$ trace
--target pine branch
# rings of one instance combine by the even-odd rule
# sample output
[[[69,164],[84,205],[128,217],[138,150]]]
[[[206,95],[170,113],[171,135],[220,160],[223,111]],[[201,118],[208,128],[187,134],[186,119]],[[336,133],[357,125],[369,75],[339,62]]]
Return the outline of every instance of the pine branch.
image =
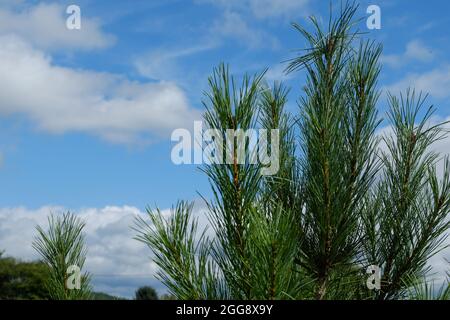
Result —
[[[439,182],[435,169],[438,158],[437,154],[431,151],[433,143],[443,138],[445,134],[442,129],[442,124],[431,126],[427,125],[434,109],[429,107],[422,119],[418,119],[419,113],[425,102],[426,97],[420,95],[416,98],[414,91],[407,91],[406,96],[401,95],[400,99],[390,96],[390,117],[393,129],[393,134],[384,138],[387,149],[381,156],[384,168],[383,178],[380,183],[378,195],[382,206],[381,211],[385,213],[380,219],[377,237],[379,242],[377,255],[380,264],[384,266],[382,288],[379,298],[384,299],[400,297],[404,292],[404,278],[408,276],[419,277],[424,276],[427,270],[426,265],[428,259],[442,249],[442,244],[450,224],[446,219],[450,210],[449,196],[450,192],[450,176],[448,160],[446,161],[443,179]]]
[[[159,266],[158,277],[167,287],[172,295],[179,299],[201,300],[206,299],[225,299],[227,295],[227,290],[222,281],[217,267],[211,258],[212,243],[206,235],[206,229],[199,233],[197,219],[192,219],[192,211],[193,205],[185,202],[179,202],[176,207],[172,209],[170,216],[167,220],[158,208],[154,211],[147,209],[149,221],[140,216],[136,219],[134,229],[138,233],[135,239],[146,244],[153,252],[155,256],[154,261]]]

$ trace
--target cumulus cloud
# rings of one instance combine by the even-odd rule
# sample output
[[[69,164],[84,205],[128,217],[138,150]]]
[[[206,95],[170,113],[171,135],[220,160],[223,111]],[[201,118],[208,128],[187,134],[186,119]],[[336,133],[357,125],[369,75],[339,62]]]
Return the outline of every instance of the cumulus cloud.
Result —
[[[66,26],[66,20],[69,15],[66,14],[66,7],[56,4],[49,4],[44,3],[34,6],[21,6],[21,10],[15,10],[11,7],[0,8],[0,35],[13,34],[19,35],[34,45],[42,49],[55,50],[65,50],[70,49],[87,50],[104,48],[112,45],[115,41],[114,36],[103,32],[99,21],[91,18],[85,17],[81,8],[82,25],[80,30],[69,30]]]
[[[410,73],[403,79],[384,88],[396,94],[397,93],[404,90],[409,87],[413,87],[418,91],[422,91],[431,95],[431,96],[439,99],[448,98],[450,97],[450,65],[446,65],[421,73]]]
[[[0,115],[19,114],[25,116],[35,124],[37,128],[50,133],[81,132],[95,135],[116,143],[126,143],[147,142],[176,128],[186,126],[199,117],[199,112],[195,109],[190,108],[184,93],[176,84],[168,82],[141,82],[131,81],[120,75],[58,66],[52,60],[50,52],[61,50],[88,50],[108,47],[114,43],[114,36],[102,32],[99,20],[86,17],[81,7],[81,30],[70,30],[66,28],[66,7],[56,4],[21,5],[19,1],[12,1],[0,7]]]
[[[432,49],[426,46],[422,41],[418,40],[411,40],[407,45],[404,53],[400,54],[383,55],[381,58],[381,62],[388,65],[392,67],[399,67],[404,65],[413,61],[428,62],[434,60],[435,54]]]
[[[156,288],[160,293],[165,290],[162,285],[155,277],[157,267],[152,261],[151,251],[143,244],[134,239],[136,233],[132,228],[136,216],[145,216],[144,212],[133,206],[109,206],[102,208],[88,208],[80,210],[75,214],[86,222],[85,231],[88,252],[85,267],[88,272],[92,273],[95,290],[102,291],[120,296],[131,297],[138,286],[150,285]],[[22,207],[12,208],[0,208],[0,250],[6,250],[5,254],[27,260],[32,260],[40,258],[31,246],[35,234],[35,225],[47,226],[47,217],[49,213],[59,214],[67,211],[67,208],[56,206],[47,206],[34,210]],[[201,226],[206,224],[206,217],[203,206],[195,205],[194,210],[194,216],[199,217]],[[171,210],[162,210],[163,215],[168,216]]]
[[[95,134],[114,142],[125,143],[135,142],[141,136],[147,134],[164,134],[177,127],[183,127],[199,117],[199,111],[190,107],[183,91],[175,83],[164,82],[142,83],[131,81],[118,75],[61,67],[54,64],[50,56],[34,48],[20,38],[14,35],[0,36],[0,114],[24,114],[33,121],[40,129],[53,133],[61,133],[72,131]]]

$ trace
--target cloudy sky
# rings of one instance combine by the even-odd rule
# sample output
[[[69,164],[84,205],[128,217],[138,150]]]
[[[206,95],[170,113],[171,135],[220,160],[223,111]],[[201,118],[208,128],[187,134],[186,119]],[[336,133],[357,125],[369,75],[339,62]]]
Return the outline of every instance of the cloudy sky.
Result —
[[[268,67],[267,80],[283,80],[292,87],[288,109],[295,111],[303,80],[303,74],[283,75],[284,61],[305,45],[291,26],[291,22],[305,23],[308,15],[327,17],[328,2],[307,0],[141,0],[126,1],[101,0],[52,1],[0,0],[0,246],[7,254],[26,259],[37,258],[31,247],[35,224],[45,224],[47,213],[73,210],[87,221],[86,233],[89,250],[87,269],[93,273],[95,289],[130,297],[138,286],[150,284],[162,292],[163,288],[153,277],[155,267],[151,262],[150,251],[133,239],[132,225],[134,217],[143,213],[147,205],[169,208],[179,199],[194,200],[210,194],[208,182],[195,166],[172,164],[170,134],[174,128],[192,129],[194,120],[201,120],[203,94],[212,68],[225,61],[239,78],[245,72],[256,73]],[[379,0],[375,1],[360,1],[359,16],[368,16],[365,9],[374,3],[381,8],[382,20],[381,30],[363,30],[384,44],[383,67],[379,86],[395,93],[411,85],[430,94],[429,102],[438,106],[437,119],[450,118],[450,45],[448,33],[450,29],[450,4],[446,1]],[[67,6],[76,3],[81,9],[81,30],[66,29]],[[450,141],[439,142],[438,151],[449,153]],[[432,261],[437,270],[444,265],[440,256]],[[386,103],[383,94],[379,107],[384,112]],[[197,214],[203,217],[202,204],[197,204]]]

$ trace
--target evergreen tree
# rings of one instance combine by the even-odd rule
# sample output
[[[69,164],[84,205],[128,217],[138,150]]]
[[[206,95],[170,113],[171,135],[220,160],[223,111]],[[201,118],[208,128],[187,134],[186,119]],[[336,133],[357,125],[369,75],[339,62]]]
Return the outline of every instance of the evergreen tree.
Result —
[[[77,217],[69,212],[62,215],[57,215],[51,214],[48,219],[48,228],[46,231],[40,226],[35,227],[38,233],[33,243],[33,247],[40,255],[44,263],[46,264],[49,277],[45,284],[48,291],[50,298],[54,300],[82,300],[91,298],[90,276],[88,273],[80,274],[80,288],[76,287],[76,278],[73,279],[74,288],[69,287],[68,284],[71,275],[76,277],[77,270],[82,271],[86,257],[86,251],[83,230],[85,224]]]
[[[215,129],[223,139],[213,139],[215,150],[228,160],[223,164],[209,163],[201,167],[211,183],[213,200],[204,199],[208,206],[210,223],[214,230],[214,238],[208,238],[205,230],[197,231],[197,221],[192,218],[192,204],[181,202],[172,210],[171,218],[163,218],[159,210],[147,210],[151,221],[141,218],[136,222],[137,239],[147,244],[155,255],[155,261],[160,268],[159,277],[177,299],[389,299],[429,297],[430,288],[422,280],[428,271],[427,260],[441,250],[450,224],[450,163],[446,158],[443,177],[438,178],[436,171],[439,155],[431,151],[433,143],[446,135],[441,124],[429,124],[434,108],[428,108],[423,117],[419,116],[426,99],[410,90],[398,98],[389,96],[389,116],[392,132],[380,138],[376,131],[381,122],[377,112],[377,104],[380,94],[377,81],[381,68],[379,60],[382,50],[381,45],[363,38],[357,29],[356,5],[346,4],[336,18],[332,14],[325,28],[312,16],[312,31],[295,23],[294,27],[307,42],[307,48],[289,63],[286,72],[305,71],[307,79],[303,94],[299,100],[299,116],[293,117],[284,110],[288,90],[279,82],[270,87],[264,81],[264,73],[245,77],[239,88],[224,64],[214,70],[204,102],[206,110],[204,118],[209,129]],[[229,130],[244,130],[257,128],[278,129],[279,145],[268,144],[272,153],[279,149],[280,169],[272,176],[262,176],[265,164],[240,161],[238,150],[246,149],[246,160],[251,159],[257,149],[248,139],[227,139]],[[381,268],[381,289],[373,292],[366,287],[366,268],[372,264]],[[448,290],[442,289],[439,297],[448,297]]]

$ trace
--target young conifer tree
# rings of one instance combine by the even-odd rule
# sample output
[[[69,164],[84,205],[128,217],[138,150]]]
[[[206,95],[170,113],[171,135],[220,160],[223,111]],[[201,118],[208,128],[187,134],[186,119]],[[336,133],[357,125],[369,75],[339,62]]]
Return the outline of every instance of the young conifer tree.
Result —
[[[290,61],[286,72],[306,72],[306,84],[299,102],[300,113],[294,118],[284,110],[288,90],[279,82],[270,87],[264,82],[264,73],[251,77],[245,76],[239,88],[224,65],[214,70],[205,99],[205,121],[209,129],[215,129],[225,142],[228,130],[243,130],[261,128],[278,130],[279,143],[268,147],[272,153],[279,149],[279,171],[269,176],[262,175],[264,164],[239,161],[238,147],[246,147],[248,159],[258,150],[247,140],[232,139],[232,143],[221,144],[219,138],[213,141],[217,152],[231,156],[225,164],[206,164],[201,167],[211,183],[214,199],[206,201],[214,234],[212,238],[197,229],[197,221],[192,218],[192,206],[182,202],[175,207],[170,218],[164,219],[158,210],[147,210],[151,223],[142,218],[136,222],[137,239],[147,244],[155,255],[155,261],[160,267],[159,277],[174,296],[180,299],[390,299],[429,297],[430,288],[419,283],[426,273],[428,260],[441,249],[449,228],[450,196],[450,167],[448,159],[441,177],[435,172],[439,156],[431,151],[433,143],[446,135],[441,124],[429,124],[433,108],[429,108],[423,117],[419,117],[424,100],[410,91],[400,98],[390,97],[390,132],[382,137],[376,132],[381,122],[377,112],[377,104],[380,94],[377,81],[381,68],[379,60],[382,50],[381,45],[363,38],[357,29],[356,4],[345,4],[336,17],[331,14],[325,28],[312,16],[312,31],[294,23],[295,28],[307,43],[307,47],[302,54]],[[371,291],[366,285],[366,268],[374,265],[381,269],[381,290]],[[448,298],[448,291],[443,289],[440,296]]]
[[[86,273],[81,274],[86,257],[86,249],[84,239],[83,229],[85,225],[83,221],[70,212],[60,215],[51,214],[48,218],[48,229],[44,230],[41,226],[36,226],[37,234],[33,243],[33,247],[39,254],[44,262],[48,267],[49,276],[46,285],[50,297],[54,300],[85,300],[91,298],[90,274]],[[79,278],[77,272],[80,271]]]

